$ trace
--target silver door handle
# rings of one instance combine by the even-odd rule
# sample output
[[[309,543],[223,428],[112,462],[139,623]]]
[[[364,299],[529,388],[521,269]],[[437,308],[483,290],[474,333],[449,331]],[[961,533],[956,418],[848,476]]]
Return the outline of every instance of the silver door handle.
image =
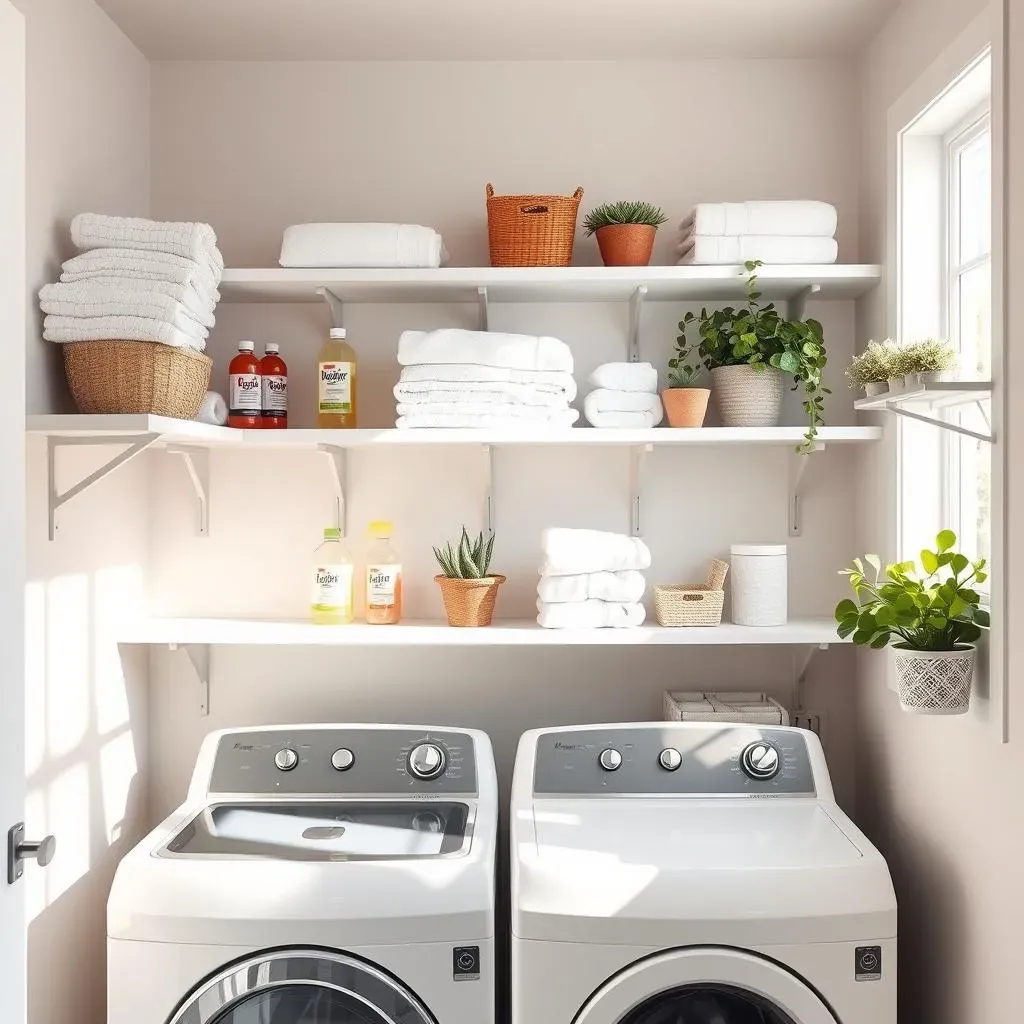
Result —
[[[8,831],[8,883],[12,884],[22,877],[24,869],[24,860],[35,859],[39,867],[46,867],[52,862],[56,849],[56,838],[49,834],[39,841],[28,841],[24,840],[25,828],[24,823],[18,823]]]

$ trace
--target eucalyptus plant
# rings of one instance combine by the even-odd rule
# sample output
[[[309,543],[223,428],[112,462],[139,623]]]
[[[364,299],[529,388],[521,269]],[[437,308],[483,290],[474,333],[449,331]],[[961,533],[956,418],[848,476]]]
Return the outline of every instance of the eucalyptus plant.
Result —
[[[488,576],[495,538],[493,533],[487,540],[482,531],[474,541],[470,539],[464,526],[460,540],[454,544],[449,543],[443,549],[433,548],[434,554],[445,578],[467,580],[484,578]]]
[[[667,218],[662,209],[650,203],[637,201],[626,201],[603,204],[594,208],[586,215],[585,224],[587,236],[592,235],[603,227],[631,224],[657,227],[666,222]]]

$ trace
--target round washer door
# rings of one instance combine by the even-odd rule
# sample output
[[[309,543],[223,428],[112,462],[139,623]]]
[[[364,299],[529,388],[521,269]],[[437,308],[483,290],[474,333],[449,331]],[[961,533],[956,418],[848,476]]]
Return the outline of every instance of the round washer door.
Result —
[[[202,983],[170,1018],[169,1024],[436,1024],[435,1019],[417,997],[384,972],[360,960],[340,954],[310,950],[294,950],[259,954],[232,966]]]
[[[837,1024],[837,1019],[811,988],[777,964],[754,955],[730,949],[695,948],[666,952],[633,965],[608,981],[589,999],[572,1024],[732,1024]]]

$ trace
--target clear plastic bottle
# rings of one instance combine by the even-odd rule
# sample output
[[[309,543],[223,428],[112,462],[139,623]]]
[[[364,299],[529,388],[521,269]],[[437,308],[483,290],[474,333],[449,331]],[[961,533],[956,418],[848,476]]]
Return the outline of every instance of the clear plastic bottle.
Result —
[[[318,361],[318,400],[317,423],[321,429],[356,428],[357,374],[357,354],[346,340],[345,328],[331,328],[329,340],[319,352]]]
[[[354,563],[341,535],[341,531],[336,528],[325,528],[322,543],[316,548],[313,558],[311,616],[313,623],[329,625],[346,624],[353,622],[353,583]]]
[[[376,521],[369,524],[368,533],[373,540],[367,556],[366,575],[366,623],[371,624],[396,624],[401,621],[402,607],[402,567],[399,557],[391,543],[392,523],[385,521]]]

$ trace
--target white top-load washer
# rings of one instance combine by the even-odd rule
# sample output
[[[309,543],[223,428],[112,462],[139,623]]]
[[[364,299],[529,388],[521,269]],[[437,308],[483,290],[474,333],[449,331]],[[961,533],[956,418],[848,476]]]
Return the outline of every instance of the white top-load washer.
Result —
[[[837,806],[819,740],[805,730],[711,723],[659,723],[546,729],[525,734],[518,749],[511,804],[513,1024],[896,1024],[896,903],[889,873],[881,855]]]
[[[200,751],[186,802],[121,861],[108,903],[108,1024],[491,1024],[494,1019],[494,896],[497,790],[491,745],[485,733],[461,729],[373,725],[315,725],[229,730],[208,735]]]

